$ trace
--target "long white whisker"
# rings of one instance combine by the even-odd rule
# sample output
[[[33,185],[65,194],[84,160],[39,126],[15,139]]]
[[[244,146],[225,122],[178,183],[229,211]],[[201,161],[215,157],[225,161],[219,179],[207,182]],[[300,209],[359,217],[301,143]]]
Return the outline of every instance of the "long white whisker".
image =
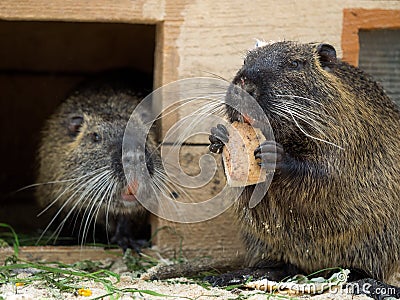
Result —
[[[50,227],[54,222],[59,215],[60,215],[64,208],[68,205],[70,201],[73,201],[73,197],[81,190],[85,187],[86,181],[82,182],[77,185],[76,186],[75,192],[66,199],[63,204],[58,210],[56,214],[54,215],[52,219],[44,230],[42,234],[39,239],[39,241],[40,241],[44,234]],[[73,211],[75,206],[73,206],[70,210],[68,214],[69,215]],[[49,240],[54,237],[54,233],[52,234],[48,240]],[[62,222],[63,225],[66,222]],[[64,193],[65,192],[61,193],[64,194]],[[61,196],[57,197],[58,198]],[[60,227],[59,225],[58,228]]]
[[[204,121],[204,115],[215,114],[220,110],[221,114],[223,113],[222,108],[223,110],[222,104],[223,104],[222,100],[216,103],[206,104],[200,107],[186,117],[191,119],[191,128],[196,127],[199,123]],[[179,135],[169,151],[176,151],[176,147],[179,147],[184,141],[188,133],[192,129],[186,127]],[[170,131],[165,139],[167,140],[180,130],[184,124],[180,124],[182,125],[176,127]],[[159,144],[150,154],[158,150],[163,144]]]
[[[98,178],[88,189],[95,192],[89,197],[85,200],[81,207],[85,207],[85,211],[82,214],[82,219],[86,221],[81,223],[78,235],[82,237],[82,244],[86,238],[87,232],[89,228],[92,218],[92,211],[94,206],[98,200],[99,195],[103,195],[105,189],[109,184],[109,180],[111,172],[110,170],[107,170],[102,177]],[[83,232],[81,235],[82,226],[83,224]],[[103,201],[99,200],[100,204]]]
[[[66,224],[65,223],[74,211],[77,213],[76,210],[77,207],[83,207],[86,201],[85,199],[82,203],[82,200],[90,196],[90,194],[94,191],[96,191],[95,187],[90,187],[93,186],[93,181],[98,181],[105,177],[108,173],[110,171],[106,170],[94,177],[86,183],[86,186],[82,193],[78,199],[74,200],[75,202],[74,204],[57,229],[57,230],[61,231],[62,227]],[[75,225],[74,223],[74,227],[75,229]]]
[[[313,100],[309,98],[303,97],[301,96],[291,95],[277,94],[279,95],[275,95],[278,97],[294,99],[299,99],[307,101],[323,106],[323,104],[317,101]]]
[[[81,190],[85,188],[87,184],[91,180],[81,181],[78,185],[75,186],[75,191],[64,201],[63,205],[59,208],[57,212],[53,217],[39,238],[39,241],[43,238],[44,234],[48,231],[50,227],[61,213],[66,206],[72,201],[74,201],[74,196],[80,192]],[[79,201],[75,201],[75,204],[71,207],[70,208],[67,215],[65,216],[63,220],[59,225],[56,230],[50,237],[48,240],[52,239],[57,232],[57,231],[61,231],[61,230],[64,225],[66,221],[75,209],[76,207],[79,203]],[[63,193],[57,197],[57,199],[50,204],[50,206],[54,204],[62,195],[66,193],[65,192],[70,190],[71,184],[68,188],[63,191]],[[100,177],[103,172],[98,175],[95,178],[99,175]],[[100,170],[101,171],[102,170],[98,169],[97,172]],[[95,173],[96,172],[92,172],[91,174]],[[48,208],[47,206],[46,211]],[[103,169],[105,168],[100,168]],[[42,211],[41,214],[43,213]]]
[[[309,125],[316,130],[321,134],[325,136],[326,136],[325,132],[321,129],[321,124],[315,120],[300,113],[296,111],[290,110],[292,109],[285,108],[285,109],[280,111],[288,113],[292,116],[296,117],[300,120]],[[324,125],[323,127],[325,127]]]
[[[112,202],[114,198],[114,195],[117,195],[118,189],[118,185],[119,187],[118,181],[115,180],[115,178],[112,178],[112,181],[110,178],[111,184],[110,183],[110,188],[108,191],[108,195],[105,200],[106,206],[107,209],[109,207],[109,203],[113,203]],[[96,225],[97,221],[98,215],[100,211],[101,206],[99,205],[97,210],[96,215],[94,222]],[[108,227],[106,227],[106,232],[107,240],[108,242]],[[107,221],[108,218],[108,211],[105,217]]]
[[[168,176],[164,173],[157,170],[155,173],[157,174],[157,177],[153,177],[153,180],[157,180],[158,187],[162,192],[162,188],[166,189],[171,195],[173,191],[177,191],[181,193],[179,194],[186,196],[188,200],[189,200],[193,203],[195,202],[191,196],[182,188],[174,182],[168,178]]]
[[[119,187],[118,181],[114,181],[113,186],[114,184],[113,189],[107,202],[106,211],[105,221],[106,233],[106,237],[108,242],[110,242],[109,235],[108,236],[109,228],[109,218],[110,206],[111,208],[113,198],[112,195],[116,195],[116,194],[118,191],[118,185]]]
[[[297,110],[295,111],[306,113],[313,117],[318,119],[322,121],[324,121],[329,118],[326,114],[314,110],[294,102],[286,102],[285,100],[284,104],[288,107],[289,107],[293,110]]]
[[[54,200],[49,204],[37,215],[38,217],[40,216],[53,206],[58,200],[76,184],[76,182],[78,182],[83,179],[88,179],[88,177],[94,174],[98,173],[108,167],[102,167],[98,169],[97,169],[94,171],[74,179],[70,179],[65,182],[73,181],[73,183],[64,189],[64,190],[60,195],[59,194],[55,200]],[[79,183],[84,184],[87,182],[85,181]]]
[[[191,104],[195,101],[204,100],[211,102],[213,102],[213,98],[212,98],[208,96],[203,96],[201,97],[196,97],[184,98],[179,100],[180,104],[175,107],[169,109],[168,112],[163,112],[162,116],[157,117],[154,121],[156,121],[162,118],[164,118],[174,113],[178,110],[183,108],[185,106]],[[214,93],[216,94],[212,96],[218,95],[219,96],[225,96],[225,92],[224,94],[220,93]]]
[[[88,211],[87,216],[82,237],[84,238],[82,240],[83,244],[86,239],[90,225],[93,221],[93,226],[95,226],[97,218],[97,215],[105,200],[111,191],[113,186],[114,185],[110,184],[111,177],[110,175],[107,179],[106,184],[103,185],[101,189],[101,197],[99,201],[97,198],[97,201],[92,201],[89,212]]]
[[[306,136],[319,141],[329,144],[343,150],[345,149],[331,142],[327,141],[326,140],[315,137],[307,133],[300,125],[297,121],[293,114],[288,109],[289,114],[291,114],[293,120],[296,125],[302,133],[306,135]]]

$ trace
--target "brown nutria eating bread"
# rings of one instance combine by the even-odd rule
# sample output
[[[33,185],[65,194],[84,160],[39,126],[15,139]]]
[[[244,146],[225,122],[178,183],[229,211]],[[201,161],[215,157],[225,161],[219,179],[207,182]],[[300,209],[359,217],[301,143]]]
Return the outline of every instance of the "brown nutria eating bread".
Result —
[[[274,279],[287,275],[277,265],[284,265],[294,273],[299,271],[309,273],[332,267],[342,267],[361,271],[370,277],[385,282],[400,268],[400,114],[399,110],[380,85],[361,70],[338,59],[334,47],[327,44],[301,43],[285,41],[266,44],[249,51],[241,68],[237,73],[225,98],[227,116],[231,122],[243,120],[243,116],[232,107],[244,99],[232,87],[240,87],[255,99],[267,117],[274,132],[275,141],[264,141],[253,153],[260,160],[260,165],[268,171],[275,171],[274,177],[265,196],[257,206],[250,209],[248,203],[255,185],[246,187],[240,198],[235,202],[236,214],[247,250],[247,267],[270,266],[266,274],[274,278],[274,269],[280,272]],[[219,154],[229,139],[225,126],[219,125],[211,129],[210,150]],[[229,276],[224,278],[210,278],[215,283],[223,283]]]

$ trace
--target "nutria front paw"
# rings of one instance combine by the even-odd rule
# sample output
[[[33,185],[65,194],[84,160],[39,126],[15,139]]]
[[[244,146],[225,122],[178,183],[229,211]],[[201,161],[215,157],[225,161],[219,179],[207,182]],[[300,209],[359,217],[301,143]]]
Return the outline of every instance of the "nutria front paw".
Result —
[[[136,238],[135,233],[136,225],[126,216],[120,216],[117,222],[117,225],[114,234],[111,238],[110,242],[113,244],[116,244],[125,252],[128,248],[132,250],[137,253],[140,253],[142,249],[151,246],[148,240],[140,239]]]
[[[280,169],[282,165],[284,155],[284,151],[282,145],[274,141],[266,141],[262,143],[254,151],[255,158],[261,160],[259,164],[260,166],[268,171],[273,171],[276,169]]]
[[[211,129],[211,133],[209,136],[209,140],[211,143],[209,147],[209,150],[214,153],[221,153],[223,148],[224,144],[228,143],[229,139],[229,135],[228,131],[224,125],[218,123],[217,127],[212,127]]]

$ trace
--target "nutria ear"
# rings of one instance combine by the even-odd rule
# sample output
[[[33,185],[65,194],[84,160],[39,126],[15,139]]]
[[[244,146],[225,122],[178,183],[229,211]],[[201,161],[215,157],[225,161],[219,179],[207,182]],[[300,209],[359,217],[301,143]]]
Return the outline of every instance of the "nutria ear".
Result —
[[[79,115],[74,115],[70,117],[68,125],[68,131],[70,136],[77,136],[79,132],[84,120],[83,116]]]
[[[332,45],[326,44],[319,44],[317,48],[317,52],[319,56],[319,60],[321,64],[322,67],[327,71],[332,71],[337,61],[336,51],[334,47]]]

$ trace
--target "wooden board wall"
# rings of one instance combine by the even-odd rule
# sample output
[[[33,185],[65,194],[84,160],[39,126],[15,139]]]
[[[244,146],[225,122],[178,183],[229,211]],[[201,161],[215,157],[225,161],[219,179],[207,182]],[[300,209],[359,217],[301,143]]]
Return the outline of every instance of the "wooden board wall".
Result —
[[[366,9],[354,8],[343,10],[343,23],[342,40],[343,60],[358,67],[360,45],[359,40],[359,30],[366,30],[389,29],[400,29],[400,5],[398,10]]]

